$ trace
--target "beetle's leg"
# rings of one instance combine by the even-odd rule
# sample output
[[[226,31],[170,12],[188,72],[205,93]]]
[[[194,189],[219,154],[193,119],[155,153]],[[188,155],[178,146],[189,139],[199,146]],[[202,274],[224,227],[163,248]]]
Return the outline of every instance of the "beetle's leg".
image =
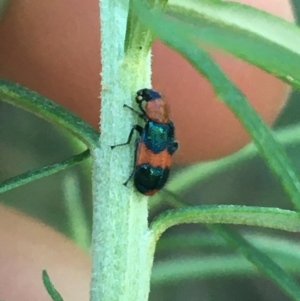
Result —
[[[179,143],[176,141],[174,141],[171,146],[170,145],[168,149],[170,154],[173,155],[177,150],[179,146]]]
[[[142,112],[143,116],[142,118],[146,121],[148,118],[149,120],[149,118],[146,111],[145,110],[142,105],[142,103],[139,103],[138,105],[141,112]]]
[[[130,175],[127,180],[122,184],[125,186],[127,186],[128,182],[130,181],[134,174],[135,170],[133,169]]]
[[[138,139],[140,138],[136,139],[135,146],[134,164],[134,167],[130,175],[127,180],[122,184],[125,186],[127,186],[128,183],[134,175],[135,171],[135,164],[137,156],[137,153],[139,141],[141,139]]]
[[[111,149],[114,149],[116,147],[127,145],[130,143],[133,135],[134,131],[137,131],[141,136],[143,129],[140,125],[134,125],[129,134],[127,142],[111,146]]]
[[[139,105],[139,107],[141,111],[142,112],[140,112],[125,104],[122,106],[125,107],[129,109],[135,113],[141,118],[145,121],[147,121],[148,118],[146,113],[144,109]]]

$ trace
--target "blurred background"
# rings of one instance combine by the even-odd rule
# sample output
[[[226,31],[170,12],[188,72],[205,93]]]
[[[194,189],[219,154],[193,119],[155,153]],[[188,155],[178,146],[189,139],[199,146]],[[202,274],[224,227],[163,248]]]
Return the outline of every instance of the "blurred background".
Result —
[[[46,122],[22,110],[16,108],[4,102],[0,102],[0,181],[4,180],[32,169],[64,160],[82,151],[84,147],[66,133]],[[67,170],[9,191],[1,195],[1,202],[7,205],[18,209],[42,221],[68,236],[72,237],[73,231],[69,216],[69,210],[70,202],[78,202],[83,205],[78,209],[85,215],[88,222],[88,231],[90,231],[92,216],[91,181],[90,159],[85,162]],[[181,196],[185,200],[193,204],[240,204],[279,207],[292,210],[291,204],[276,179],[268,169],[263,160],[257,156],[246,162],[237,165],[197,185]],[[201,300],[235,301],[266,300],[281,301],[290,300],[273,283],[256,273],[237,274],[229,274],[225,269],[223,273],[192,273],[185,279],[173,277],[170,281],[153,281],[150,300],[162,301],[173,300],[186,300],[188,295],[188,301],[198,300],[201,294]],[[226,247],[203,226],[187,225],[174,228],[168,231],[159,242],[156,257],[157,266],[169,260],[188,265],[194,257],[194,265],[202,263],[197,259],[206,258],[212,261],[218,262],[220,252],[225,253],[229,256],[233,251]],[[276,122],[274,128],[278,129],[300,123],[300,92],[292,92],[289,101]],[[253,231],[262,235],[289,237],[299,241],[299,236],[276,231],[242,227],[231,227],[244,231]],[[287,148],[288,154],[300,173],[300,144]],[[177,245],[176,239],[197,237],[201,239],[199,243],[193,241],[184,245]],[[299,20],[300,12],[300,1],[295,0],[294,4]],[[185,168],[185,166],[174,166],[174,172]],[[158,210],[167,209],[163,207]]]

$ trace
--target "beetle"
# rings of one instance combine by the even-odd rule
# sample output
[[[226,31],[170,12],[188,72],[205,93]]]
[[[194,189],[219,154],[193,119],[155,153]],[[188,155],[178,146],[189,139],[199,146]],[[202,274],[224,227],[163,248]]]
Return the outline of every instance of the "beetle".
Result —
[[[124,143],[111,146],[112,149],[116,147],[130,144],[134,131],[138,132],[140,136],[136,141],[134,164],[134,168],[128,179],[124,184],[126,186],[133,176],[135,188],[142,194],[150,196],[154,194],[164,186],[168,178],[172,161],[172,156],[177,150],[179,145],[175,138],[175,128],[173,123],[170,119],[170,109],[168,103],[161,96],[159,92],[145,88],[137,91],[135,99],[138,105],[139,111],[136,110],[126,105],[123,106],[128,108],[134,112],[145,121],[144,127],[137,124],[133,126],[128,137],[128,140]]]

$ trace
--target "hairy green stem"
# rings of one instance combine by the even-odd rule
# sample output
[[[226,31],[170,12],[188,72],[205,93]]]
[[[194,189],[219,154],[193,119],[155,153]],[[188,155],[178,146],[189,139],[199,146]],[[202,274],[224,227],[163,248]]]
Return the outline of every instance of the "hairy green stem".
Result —
[[[131,20],[127,20],[129,5],[129,0],[100,0],[101,10],[100,16],[101,28],[102,89],[101,96],[101,136],[98,148],[92,150],[93,162],[93,196],[94,200],[92,246],[92,263],[91,301],[147,301],[150,287],[150,277],[153,260],[154,247],[149,235],[147,199],[135,193],[130,182],[126,188],[122,184],[129,176],[133,167],[133,146],[125,146],[111,150],[110,146],[126,141],[132,124],[137,122],[135,115],[122,107],[124,103],[132,106],[133,97],[136,91],[142,88],[150,86],[150,57],[148,51],[139,51],[144,49],[146,32],[135,32],[141,37],[134,43],[127,42],[131,49],[124,49],[126,24],[132,24]],[[127,32],[126,37],[132,37],[131,33]],[[129,31],[135,29],[131,27]]]

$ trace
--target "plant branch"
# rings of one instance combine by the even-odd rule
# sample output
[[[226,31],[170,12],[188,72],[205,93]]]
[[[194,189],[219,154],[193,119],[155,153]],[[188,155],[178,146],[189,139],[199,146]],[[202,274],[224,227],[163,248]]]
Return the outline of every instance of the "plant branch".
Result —
[[[131,10],[129,0],[100,0],[101,44],[102,77],[101,106],[101,135],[99,148],[92,151],[93,160],[93,190],[94,206],[93,211],[92,258],[93,264],[91,290],[91,301],[147,301],[150,288],[150,277],[154,254],[154,244],[149,235],[147,198],[135,192],[131,184],[127,188],[122,185],[133,169],[134,145],[117,148],[112,151],[110,146],[125,141],[132,125],[137,123],[136,117],[123,108],[124,103],[133,106],[134,93],[141,88],[150,87],[151,79],[150,59],[149,50],[153,37],[147,28],[141,25]],[[127,23],[126,42],[124,37]]]

